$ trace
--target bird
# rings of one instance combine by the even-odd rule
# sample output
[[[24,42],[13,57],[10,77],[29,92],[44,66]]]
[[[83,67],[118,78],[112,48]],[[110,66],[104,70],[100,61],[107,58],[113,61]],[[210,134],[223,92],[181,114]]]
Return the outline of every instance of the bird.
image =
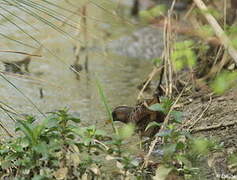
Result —
[[[74,64],[70,66],[70,67],[76,75],[76,79],[79,80],[80,78],[79,72],[83,70],[83,68],[81,64],[75,63]]]
[[[155,97],[154,98],[146,100],[140,103],[139,103],[134,107],[124,105],[115,107],[112,112],[112,116],[114,121],[118,121],[128,124],[126,123],[131,123],[135,124],[136,128],[136,130],[142,137],[146,136],[147,137],[152,137],[158,132],[160,128],[159,126],[155,126],[151,127],[146,130],[147,127],[149,123],[154,122],[161,123],[163,122],[165,118],[165,114],[163,112],[150,110],[147,106],[149,106],[153,104],[160,103],[159,98]]]

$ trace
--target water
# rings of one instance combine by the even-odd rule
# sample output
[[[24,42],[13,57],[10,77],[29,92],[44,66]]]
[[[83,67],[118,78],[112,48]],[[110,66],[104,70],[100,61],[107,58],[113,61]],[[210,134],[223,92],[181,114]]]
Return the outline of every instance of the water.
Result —
[[[104,52],[91,52],[89,55],[89,74],[83,70],[80,74],[80,81],[76,80],[75,75],[69,68],[75,59],[73,52],[73,46],[78,43],[75,29],[70,27],[62,26],[62,22],[58,22],[41,12],[33,11],[50,21],[75,38],[73,39],[62,33],[58,32],[41,22],[40,22],[21,10],[9,6],[1,5],[33,25],[35,28],[28,26],[16,17],[12,17],[8,12],[2,11],[8,18],[22,28],[29,34],[42,43],[44,47],[41,53],[43,57],[33,57],[29,67],[30,71],[30,75],[18,76],[11,74],[3,74],[10,81],[23,93],[44,113],[65,107],[69,108],[71,112],[80,113],[83,124],[96,124],[103,127],[107,119],[105,110],[100,99],[97,88],[95,84],[95,77],[100,81],[111,107],[123,104],[133,105],[135,103],[138,91],[136,87],[144,80],[152,68],[152,64],[148,61],[136,59],[131,59],[124,56],[119,56]],[[127,21],[123,21],[122,14],[120,18],[113,14],[118,4],[113,4],[109,1],[101,0],[96,0],[97,5],[90,4],[88,8],[89,40],[89,45],[96,45],[101,47],[109,41],[125,34],[125,32],[131,31],[136,27]],[[0,76],[0,91],[1,101],[11,106],[19,113],[27,113],[39,116],[40,114],[30,101],[5,80]],[[37,47],[39,44],[30,37],[22,32],[19,28],[0,17],[0,32],[12,38]],[[1,50],[11,50],[24,51],[32,53],[36,50],[1,37]],[[76,12],[83,2],[73,1],[69,1],[74,5],[70,5],[65,1],[58,1],[54,0],[49,2],[54,2],[63,7],[70,9],[70,11]],[[0,53],[0,61],[6,60],[11,61],[19,60],[26,57],[22,55],[9,53]],[[5,127],[12,128],[14,124],[2,110],[1,115],[1,122]],[[76,22],[80,21],[78,17],[68,12],[63,11],[54,7],[50,7]],[[39,88],[43,89],[44,98],[40,99]],[[84,64],[84,55],[81,53],[80,58],[81,64]],[[100,9],[98,5],[105,7],[106,10]],[[106,38],[106,33],[112,35]],[[83,42],[83,36],[78,37]],[[3,65],[0,70],[4,70]],[[122,12],[126,13],[126,10]]]

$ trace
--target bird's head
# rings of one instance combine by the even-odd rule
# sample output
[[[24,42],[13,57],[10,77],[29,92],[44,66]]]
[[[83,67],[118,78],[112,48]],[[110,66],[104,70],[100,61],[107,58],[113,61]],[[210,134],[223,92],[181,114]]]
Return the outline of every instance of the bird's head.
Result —
[[[129,117],[134,108],[133,107],[125,106],[119,106],[115,108],[112,113],[113,119],[115,121],[119,121],[124,123],[128,123],[129,121]]]

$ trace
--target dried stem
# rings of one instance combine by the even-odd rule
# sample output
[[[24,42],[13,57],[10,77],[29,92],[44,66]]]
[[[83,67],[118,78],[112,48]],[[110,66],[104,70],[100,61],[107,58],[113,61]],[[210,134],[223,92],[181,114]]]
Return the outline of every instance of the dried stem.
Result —
[[[231,42],[228,37],[225,33],[221,27],[218,23],[216,19],[209,13],[208,14],[208,9],[207,7],[202,0],[193,0],[200,10],[204,11],[205,13],[203,14],[208,22],[212,27],[217,37],[219,38],[221,42],[228,51],[230,56],[233,58],[236,63],[237,63],[237,52],[234,47],[233,47]]]

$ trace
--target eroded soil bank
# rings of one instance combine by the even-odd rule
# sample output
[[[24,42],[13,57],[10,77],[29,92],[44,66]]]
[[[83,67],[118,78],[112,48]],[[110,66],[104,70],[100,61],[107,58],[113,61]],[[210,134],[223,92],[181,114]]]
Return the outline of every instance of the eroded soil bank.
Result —
[[[183,106],[184,116],[183,128],[186,129],[191,129],[191,130],[195,136],[200,137],[204,136],[205,137],[212,138],[216,140],[224,146],[221,152],[214,152],[212,156],[208,157],[205,161],[206,166],[209,170],[208,174],[210,179],[217,179],[221,176],[223,178],[232,179],[236,179],[236,175],[237,173],[235,165],[231,164],[227,157],[229,157],[236,152],[237,146],[237,95],[236,97],[237,89],[235,88],[224,94],[220,96],[206,96],[206,94],[200,94],[200,96],[195,98],[191,97],[188,97],[188,101],[193,101]]]

